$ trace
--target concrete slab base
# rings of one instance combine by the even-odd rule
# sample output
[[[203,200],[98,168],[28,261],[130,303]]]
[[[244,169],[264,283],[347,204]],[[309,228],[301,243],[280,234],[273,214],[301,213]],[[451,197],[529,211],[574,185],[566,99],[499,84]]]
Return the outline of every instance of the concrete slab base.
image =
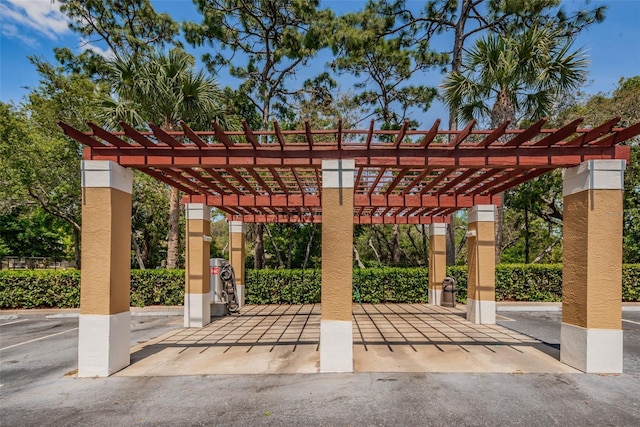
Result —
[[[466,307],[450,308],[420,304],[355,304],[353,308],[353,372],[474,372],[517,373],[576,373],[580,372],[559,361],[559,351],[534,339],[498,325],[478,325],[465,320]],[[138,345],[132,349],[130,366],[115,375],[120,376],[162,376],[185,375],[309,373],[320,372],[320,305],[286,306],[266,306],[245,306],[240,314],[217,319],[209,325],[201,329],[190,328],[170,332],[156,339]]]

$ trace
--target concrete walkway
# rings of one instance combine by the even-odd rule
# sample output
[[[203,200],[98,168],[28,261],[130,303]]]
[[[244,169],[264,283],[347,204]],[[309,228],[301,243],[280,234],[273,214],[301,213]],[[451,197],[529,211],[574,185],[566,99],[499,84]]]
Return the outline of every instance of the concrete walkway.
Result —
[[[452,308],[438,307],[421,304],[353,304],[354,368],[356,372],[487,372],[518,373],[572,373],[577,371],[559,362],[559,351],[553,347],[499,325],[475,325],[465,320],[465,307]],[[132,348],[131,366],[119,372],[116,376],[169,376],[182,375],[316,373],[319,369],[319,339],[320,305],[283,305],[245,306],[240,314],[218,319],[204,328],[180,329]]]

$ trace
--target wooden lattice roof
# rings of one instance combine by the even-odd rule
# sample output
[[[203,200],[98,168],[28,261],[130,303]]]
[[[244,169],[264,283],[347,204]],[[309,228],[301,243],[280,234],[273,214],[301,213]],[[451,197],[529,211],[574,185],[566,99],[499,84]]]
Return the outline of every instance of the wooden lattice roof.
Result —
[[[492,130],[475,130],[476,120],[459,131],[439,130],[440,119],[428,130],[410,130],[406,121],[400,130],[376,130],[374,121],[366,130],[343,129],[340,121],[337,129],[312,129],[307,121],[301,130],[282,130],[277,122],[273,121],[273,130],[254,131],[243,121],[243,131],[228,131],[212,121],[213,131],[195,131],[182,122],[182,130],[167,132],[152,124],[149,131],[142,132],[123,122],[121,131],[108,131],[92,123],[90,132],[82,132],[64,123],[58,122],[66,135],[85,145],[85,159],[110,160],[141,171],[184,192],[184,202],[205,203],[226,212],[229,218],[249,222],[321,222],[322,159],[355,159],[354,222],[359,224],[392,223],[418,224],[447,221],[448,215],[459,209],[479,204],[498,204],[502,192],[557,168],[572,167],[591,159],[630,159],[630,148],[619,144],[640,134],[640,122],[627,128],[615,128],[620,118],[614,118],[594,128],[580,129],[581,118],[558,129],[544,129],[545,118],[525,129],[508,129],[508,122]]]

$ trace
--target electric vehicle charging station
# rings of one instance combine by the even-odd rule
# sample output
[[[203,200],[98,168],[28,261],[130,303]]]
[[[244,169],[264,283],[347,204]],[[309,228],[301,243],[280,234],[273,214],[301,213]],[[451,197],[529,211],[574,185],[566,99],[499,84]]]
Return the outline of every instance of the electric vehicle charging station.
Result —
[[[210,258],[210,290],[211,312],[211,317],[222,317],[239,310],[239,305],[237,299],[237,295],[235,279],[235,274],[232,266],[224,258]]]

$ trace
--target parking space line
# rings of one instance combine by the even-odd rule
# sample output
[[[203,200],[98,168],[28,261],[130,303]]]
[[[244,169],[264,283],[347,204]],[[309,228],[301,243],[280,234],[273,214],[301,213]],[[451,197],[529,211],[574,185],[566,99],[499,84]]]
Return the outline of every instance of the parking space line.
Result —
[[[68,332],[75,331],[79,329],[78,327],[71,329],[53,334],[42,337],[37,338],[27,341],[9,346],[1,348],[0,347],[0,351],[1,351],[17,347],[34,342],[46,339],[52,337],[60,335]]]
[[[632,321],[630,320],[622,319],[623,322],[626,322],[634,324],[640,325],[640,322]]]
[[[22,319],[20,320],[16,320],[14,321],[1,324],[0,323],[0,327],[8,326],[9,325],[26,321],[27,321],[31,319]]]

